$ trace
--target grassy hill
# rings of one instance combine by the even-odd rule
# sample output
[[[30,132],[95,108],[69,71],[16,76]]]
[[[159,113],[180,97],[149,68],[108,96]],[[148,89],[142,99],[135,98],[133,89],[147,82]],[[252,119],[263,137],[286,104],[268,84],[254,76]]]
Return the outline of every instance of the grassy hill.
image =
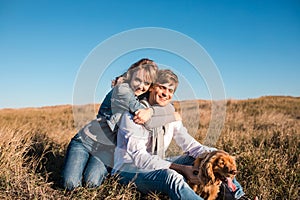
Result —
[[[168,199],[159,195],[151,194],[144,196],[137,192],[132,185],[126,186],[119,185],[114,177],[107,179],[103,185],[96,189],[81,188],[72,192],[66,192],[59,186],[60,174],[67,145],[76,132],[71,105],[49,107],[16,109],[0,109],[0,199],[146,199]],[[222,131],[215,146],[236,156],[239,171],[237,178],[244,188],[245,192],[251,196],[257,196],[261,199],[298,199],[300,179],[300,97],[265,96],[260,98],[245,100],[227,100],[225,122],[222,126]],[[198,141],[203,143],[211,121],[212,105],[211,101],[200,100],[196,101],[174,102],[176,109],[181,112],[184,124]],[[85,106],[82,112],[91,111],[96,113],[98,106]],[[171,155],[177,153],[176,146],[172,146],[167,154]]]

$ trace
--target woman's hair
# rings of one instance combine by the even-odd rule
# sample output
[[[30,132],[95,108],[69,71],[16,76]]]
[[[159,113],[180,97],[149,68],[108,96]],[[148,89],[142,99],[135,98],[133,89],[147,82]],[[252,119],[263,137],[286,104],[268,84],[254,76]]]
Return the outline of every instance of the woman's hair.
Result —
[[[151,64],[155,66],[157,68],[158,68],[156,64],[153,60],[147,58],[143,58],[141,59],[130,66],[128,70],[134,69],[134,68],[139,66],[140,65]]]
[[[112,88],[120,83],[124,82],[123,81],[123,77],[124,77],[126,73],[123,73],[123,74],[116,77],[114,77],[116,78],[111,81],[111,86]]]
[[[157,73],[158,69],[157,64],[152,60],[147,58],[143,58],[138,61],[134,63],[128,68],[127,72],[126,72],[112,80],[112,82],[111,86],[113,87],[118,84],[124,82],[130,82],[133,73],[141,69],[144,69],[146,77],[154,83],[156,80]]]
[[[175,92],[177,87],[179,83],[177,75],[172,71],[168,69],[160,69],[162,70],[158,70],[156,82],[154,83],[159,84],[171,83],[175,85],[175,87],[174,92]]]
[[[157,75],[158,69],[156,65],[150,64],[144,64],[140,65],[130,68],[123,77],[123,82],[129,83],[131,80],[134,73],[140,70],[143,70],[145,78],[149,80],[152,84],[156,82]]]

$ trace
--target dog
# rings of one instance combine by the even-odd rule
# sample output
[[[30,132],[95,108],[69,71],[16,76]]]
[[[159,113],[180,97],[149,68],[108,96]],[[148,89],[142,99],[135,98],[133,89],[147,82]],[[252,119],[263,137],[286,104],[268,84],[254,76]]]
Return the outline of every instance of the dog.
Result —
[[[196,193],[200,195],[203,198],[209,200],[215,200],[218,195],[222,181],[226,182],[229,179],[233,179],[237,173],[237,168],[235,158],[224,151],[219,150],[217,151],[213,151],[195,159],[194,164],[195,171],[194,172],[195,175],[199,176],[201,183],[198,185],[190,185]]]

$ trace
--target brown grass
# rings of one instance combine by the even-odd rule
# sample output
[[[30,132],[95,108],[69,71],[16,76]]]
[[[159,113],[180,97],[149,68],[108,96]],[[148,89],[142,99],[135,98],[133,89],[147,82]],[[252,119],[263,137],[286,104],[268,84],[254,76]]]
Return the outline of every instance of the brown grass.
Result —
[[[162,199],[168,199],[163,196],[155,194],[143,195],[136,191],[132,185],[124,186],[118,184],[116,178],[108,178],[103,185],[95,189],[80,188],[72,192],[66,192],[60,186],[60,174],[67,145],[76,132],[71,105],[50,107],[17,109],[0,109],[0,199]],[[216,147],[222,149],[236,156],[239,170],[237,178],[244,188],[245,192],[250,196],[257,196],[261,199],[298,199],[300,180],[300,98],[290,97],[262,97],[257,99],[241,100],[228,100],[226,105],[226,120]],[[211,102],[200,100],[197,101],[174,102],[177,110],[182,111],[183,121],[195,138],[203,143],[211,118]],[[175,144],[168,153],[172,155],[178,153]]]

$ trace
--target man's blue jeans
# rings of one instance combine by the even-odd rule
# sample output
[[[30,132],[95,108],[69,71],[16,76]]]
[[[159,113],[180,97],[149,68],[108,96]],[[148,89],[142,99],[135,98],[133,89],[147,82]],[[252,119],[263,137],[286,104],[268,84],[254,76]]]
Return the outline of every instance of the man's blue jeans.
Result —
[[[63,187],[69,190],[82,186],[82,182],[88,187],[95,187],[100,186],[104,179],[108,175],[111,165],[112,167],[113,152],[109,149],[94,148],[96,143],[91,138],[85,137],[80,134],[76,134],[72,139],[68,147],[65,159],[64,167],[62,173],[62,181]]]
[[[170,199],[177,200],[179,199],[184,200],[192,200],[190,199],[197,200],[202,200],[204,199],[198,196],[190,187],[187,183],[185,179],[182,175],[171,169],[164,169],[160,170],[148,171],[138,169],[132,164],[125,164],[121,171],[118,173],[120,177],[120,183],[125,184],[132,182],[136,185],[138,190],[143,193],[155,192],[164,194],[169,196]],[[195,158],[185,155],[179,157],[175,159],[169,160],[179,164],[188,165],[192,165]],[[237,199],[244,194],[240,185],[234,179],[234,182],[237,186],[238,189],[236,193],[236,197]]]

